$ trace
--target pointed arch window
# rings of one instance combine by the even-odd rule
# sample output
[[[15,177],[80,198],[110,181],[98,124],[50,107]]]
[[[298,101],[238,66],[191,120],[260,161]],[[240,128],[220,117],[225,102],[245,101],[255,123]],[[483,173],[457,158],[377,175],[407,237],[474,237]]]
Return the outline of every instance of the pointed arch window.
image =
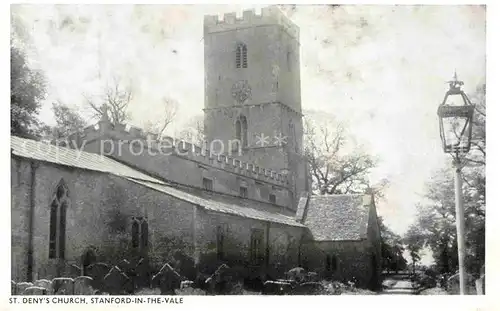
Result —
[[[237,119],[235,125],[236,129],[235,127],[236,133],[236,139],[240,141],[241,143],[242,132],[242,128],[240,119]]]
[[[224,232],[225,234],[224,226],[222,225],[218,225],[220,226],[217,226],[216,239],[217,260],[223,260],[224,258]]]
[[[334,273],[337,271],[338,265],[338,260],[336,256],[331,254],[327,254],[329,255],[326,255],[325,268],[326,272],[330,273]]]
[[[132,217],[132,226],[131,230],[132,240],[132,246],[134,249],[138,249],[142,251],[147,249],[148,245],[148,239],[149,231],[147,219],[143,217]]]
[[[235,125],[236,129],[236,138],[240,143],[242,147],[247,147],[247,142],[248,144],[247,137],[247,128],[248,130],[247,120],[245,116],[240,116],[236,121]]]
[[[236,68],[247,68],[248,63],[247,60],[247,46],[244,44],[243,43],[239,43],[236,48]]]
[[[66,215],[70,200],[69,199],[69,192],[67,187],[63,180],[61,180],[54,192],[50,205],[49,244],[49,258],[57,258],[64,259],[65,257],[66,227]]]
[[[250,238],[250,260],[252,264],[256,265],[260,264],[263,260],[264,254],[263,255],[264,247],[264,231],[259,229],[252,229],[251,235]]]

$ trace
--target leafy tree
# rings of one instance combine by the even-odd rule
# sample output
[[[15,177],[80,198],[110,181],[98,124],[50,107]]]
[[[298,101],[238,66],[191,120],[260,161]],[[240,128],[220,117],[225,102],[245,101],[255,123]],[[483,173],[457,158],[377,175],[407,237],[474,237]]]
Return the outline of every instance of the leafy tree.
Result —
[[[38,115],[41,105],[41,101],[45,99],[46,93],[45,89],[46,85],[44,77],[41,72],[33,70],[29,67],[26,59],[26,55],[18,48],[13,46],[11,41],[11,104],[10,108],[11,116],[11,134],[15,135],[31,137],[37,133],[37,128],[41,125],[38,119]]]
[[[403,255],[404,249],[402,238],[387,227],[383,222],[383,218],[379,216],[378,219],[382,242],[381,248],[382,258],[382,269],[385,270],[398,272],[407,268],[407,262]]]
[[[454,195],[454,180],[451,170],[439,170],[429,184],[425,196],[425,202],[417,207],[418,212],[416,224],[407,232],[406,237],[410,252],[419,250],[426,246],[430,247],[439,273],[454,273],[458,266],[456,231],[456,219]],[[478,199],[476,190],[466,184],[463,189],[464,199],[464,209],[466,236],[466,265],[469,273],[477,273],[484,262],[484,226],[485,218],[484,207]]]
[[[405,234],[403,242],[406,244],[406,248],[409,252],[412,263],[412,268],[414,275],[415,273],[416,267],[419,262],[421,258],[420,253],[423,247],[423,240],[421,236],[421,232],[417,226],[412,225]]]
[[[412,228],[413,232],[407,234],[408,238],[413,238],[411,247],[418,249],[428,245],[432,251],[434,260],[440,273],[451,273],[455,271],[457,266],[456,245],[455,212],[453,176],[449,170],[439,170],[427,187],[427,191],[424,197],[425,203],[417,206],[417,222]]]
[[[44,126],[42,130],[43,133],[46,138],[52,140],[65,139],[70,135],[74,133],[82,131],[87,125],[87,123],[79,113],[75,110],[61,103],[53,103],[52,109],[56,122],[56,126]]]

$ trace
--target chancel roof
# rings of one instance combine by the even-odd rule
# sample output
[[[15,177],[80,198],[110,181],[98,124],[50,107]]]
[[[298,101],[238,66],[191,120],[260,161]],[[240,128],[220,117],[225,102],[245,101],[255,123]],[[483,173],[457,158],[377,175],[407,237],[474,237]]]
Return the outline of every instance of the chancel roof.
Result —
[[[367,238],[369,217],[369,206],[366,205],[364,199],[365,195],[361,194],[359,195],[316,195],[310,196],[308,200],[303,222],[309,229],[315,241],[332,241],[361,240]]]

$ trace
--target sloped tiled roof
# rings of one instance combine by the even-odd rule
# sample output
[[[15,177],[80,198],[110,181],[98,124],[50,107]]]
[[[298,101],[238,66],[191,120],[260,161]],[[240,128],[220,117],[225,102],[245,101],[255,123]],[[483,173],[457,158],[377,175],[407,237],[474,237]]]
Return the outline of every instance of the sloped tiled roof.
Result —
[[[96,154],[78,150],[58,146],[38,141],[11,136],[11,144],[12,154],[22,157],[66,166],[107,173],[123,177],[127,177],[155,182],[162,182],[103,155]]]
[[[309,229],[315,241],[328,241],[359,240],[367,238],[369,207],[364,205],[363,195],[314,195],[309,198],[304,223]]]
[[[129,180],[136,183],[141,184],[149,188],[191,203],[195,204],[212,211],[265,221],[268,221],[293,226],[304,227],[303,225],[295,221],[293,217],[286,216],[282,214],[265,211],[230,203],[225,202],[222,195],[213,194],[212,196],[217,197],[212,200],[198,195],[193,195],[185,191],[170,186],[164,181],[152,177],[105,156],[69,148],[61,147],[42,142],[11,136],[11,149],[12,154],[22,157],[65,166],[112,174]]]
[[[234,204],[228,202],[224,202],[220,198],[217,200],[211,200],[200,195],[196,195],[170,186],[153,183],[145,181],[140,181],[132,179],[128,179],[134,182],[143,185],[151,189],[161,192],[202,207],[210,211],[228,214],[265,221],[284,224],[290,226],[303,227],[305,226],[295,221],[294,217],[286,216],[282,214],[268,211],[259,210]]]

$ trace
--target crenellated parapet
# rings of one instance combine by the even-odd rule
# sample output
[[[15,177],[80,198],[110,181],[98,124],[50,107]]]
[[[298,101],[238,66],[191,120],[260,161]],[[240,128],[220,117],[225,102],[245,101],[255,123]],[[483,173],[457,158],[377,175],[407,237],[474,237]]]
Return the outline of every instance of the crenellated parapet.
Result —
[[[137,127],[121,124],[113,125],[109,123],[99,122],[98,124],[87,127],[80,132],[69,136],[66,141],[70,144],[69,147],[85,148],[84,144],[87,145],[99,139],[102,147],[108,147],[112,144],[116,144],[112,148],[133,148],[142,146],[143,150],[147,150],[154,151],[155,156],[176,156],[188,159],[200,163],[198,164],[220,169],[270,183],[280,186],[288,186],[289,181],[287,175],[252,163],[243,161],[236,156],[229,153],[211,151],[207,146],[199,146],[183,140],[170,137],[163,137],[157,140],[157,135],[145,131]]]
[[[242,16],[238,17],[236,13],[225,13],[222,19],[217,15],[208,15],[204,16],[204,33],[207,34],[226,31],[244,27],[246,26],[251,27],[270,25],[281,25],[287,33],[295,39],[299,40],[299,28],[285,16],[281,10],[276,6],[269,6],[262,9],[260,14],[257,14],[254,9],[243,11]]]

